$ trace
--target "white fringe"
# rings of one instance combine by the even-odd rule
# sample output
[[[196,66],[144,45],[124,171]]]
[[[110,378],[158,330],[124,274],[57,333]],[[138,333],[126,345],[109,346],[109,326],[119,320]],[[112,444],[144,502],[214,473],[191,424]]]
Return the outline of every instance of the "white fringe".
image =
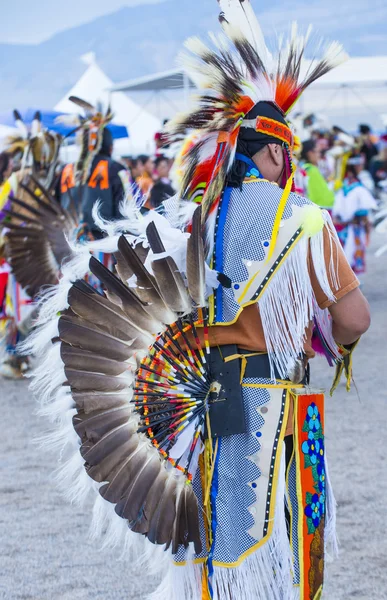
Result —
[[[319,285],[324,293],[331,302],[335,302],[335,296],[332,288],[337,290],[340,284],[338,276],[338,264],[334,262],[334,257],[333,245],[340,243],[335,232],[329,214],[324,210],[325,229],[329,236],[331,260],[329,266],[329,276],[325,260],[324,245],[324,230],[309,238],[305,236],[300,240],[284,262],[274,275],[258,303],[260,313],[271,366],[271,378],[275,379],[275,367],[280,377],[285,379],[293,369],[298,358],[302,355],[306,338],[306,330],[315,316],[318,323],[333,351],[337,346],[332,335],[332,326],[327,310],[321,310],[318,306],[314,293],[308,270],[308,257],[310,253],[314,269]]]
[[[326,488],[326,506],[325,527],[324,534],[326,558],[331,561],[339,556],[339,543],[337,535],[337,527],[336,523],[337,519],[336,515],[337,505],[329,475],[328,463],[327,459],[327,455],[325,452],[325,466]]]
[[[287,533],[285,513],[285,448],[283,444],[281,459],[281,465],[277,490],[273,532],[268,541],[261,547],[248,557],[237,568],[214,567],[213,587],[215,600],[291,600],[299,597],[298,589],[293,587],[292,562],[292,554]],[[202,600],[202,566],[188,560],[184,566],[178,566],[171,562],[168,571],[163,580],[155,592],[149,596],[149,600]]]
[[[314,295],[307,268],[307,262],[309,242],[308,238],[302,238],[287,259],[274,275],[258,304],[271,365],[271,376],[274,380],[276,367],[281,378],[285,379],[302,353],[306,337],[306,330],[313,317],[313,301]]]

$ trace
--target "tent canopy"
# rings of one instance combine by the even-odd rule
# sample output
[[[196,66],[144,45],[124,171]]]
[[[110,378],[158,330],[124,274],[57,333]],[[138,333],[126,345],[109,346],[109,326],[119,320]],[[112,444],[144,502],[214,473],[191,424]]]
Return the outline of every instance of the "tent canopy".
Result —
[[[351,58],[340,66],[328,73],[308,88],[297,105],[296,110],[303,112],[320,112],[328,117],[333,122],[341,124],[345,128],[355,131],[359,122],[365,122],[379,130],[384,127],[383,114],[387,112],[387,56]],[[171,117],[179,110],[186,110],[190,91],[193,86],[192,82],[181,69],[163,72],[150,76],[123,82],[113,86],[112,90],[128,91],[141,93],[153,91],[158,98],[153,107],[149,100],[146,106],[151,107],[155,113],[160,113],[161,103],[165,117]],[[163,97],[163,92],[176,93],[172,102],[168,102]],[[310,63],[306,60],[305,72]]]
[[[319,87],[323,87],[327,88],[359,86],[363,87],[387,85],[387,56],[375,56],[373,57],[355,57],[350,59],[328,73],[315,83],[311,89]]]
[[[68,100],[69,96],[74,95],[86,100],[94,105],[101,101],[105,108],[110,102],[114,115],[114,119],[125,125],[129,132],[129,140],[121,140],[115,144],[115,150],[118,155],[148,153],[154,150],[154,134],[161,129],[161,121],[139,106],[123,93],[119,93],[111,95],[110,91],[114,82],[104,73],[96,62],[94,55],[90,54],[82,58],[89,66],[81,77],[72,88],[55,107],[55,110],[74,113],[74,104]]]
[[[195,88],[194,84],[191,79],[187,76],[183,70],[175,69],[143,77],[126,81],[112,86],[110,90],[114,92],[121,91],[125,92],[134,91],[164,91],[191,88]]]
[[[71,133],[70,138],[75,138],[75,133],[71,134],[75,128],[64,124],[56,122],[57,117],[61,116],[65,113],[56,111],[40,111],[44,128],[57,132],[63,136],[67,136]],[[0,124],[12,128],[12,132],[15,133],[15,122],[12,110],[0,113]],[[128,138],[128,133],[125,126],[114,124],[110,124],[109,127],[114,139]],[[28,108],[26,110],[19,111],[26,125],[30,125],[38,109]],[[74,114],[77,110],[70,111]],[[72,106],[76,109],[75,105]]]
[[[383,85],[387,84],[387,56],[369,57],[351,58],[347,61],[324,76],[313,85],[314,88],[319,87],[341,87],[353,85]],[[126,81],[116,84],[111,87],[111,91],[163,91],[181,89],[188,87],[195,87],[194,83],[183,70],[179,69],[166,71],[143,77]],[[306,61],[306,70],[310,63]]]

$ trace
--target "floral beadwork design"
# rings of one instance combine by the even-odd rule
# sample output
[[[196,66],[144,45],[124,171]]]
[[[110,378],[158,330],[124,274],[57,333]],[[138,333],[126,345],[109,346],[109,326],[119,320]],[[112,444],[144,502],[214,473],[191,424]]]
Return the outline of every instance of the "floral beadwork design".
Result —
[[[306,492],[306,500],[304,512],[307,520],[308,534],[314,534],[325,515],[326,489],[325,458],[324,438],[322,428],[321,416],[318,408],[315,403],[311,403],[308,407],[305,420],[302,431],[308,434],[307,439],[303,441],[301,448],[304,458],[304,467],[312,469],[314,485],[314,493],[310,492]]]
[[[307,505],[305,509],[305,514],[310,521],[311,519],[314,530],[317,529],[320,524],[321,520],[324,515],[325,509],[325,496],[317,494],[312,494],[308,492],[306,496]]]
[[[318,408],[315,403],[312,403],[308,408],[306,420],[307,424],[308,422],[309,429],[310,431],[317,432],[321,427],[320,417]]]

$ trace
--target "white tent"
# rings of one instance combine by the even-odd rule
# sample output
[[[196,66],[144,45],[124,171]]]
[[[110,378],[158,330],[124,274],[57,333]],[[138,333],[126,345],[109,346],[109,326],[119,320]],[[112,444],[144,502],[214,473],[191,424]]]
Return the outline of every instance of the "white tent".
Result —
[[[296,111],[300,110],[305,113],[311,112],[323,114],[327,117],[332,125],[338,125],[355,132],[360,122],[366,123],[372,126],[376,132],[384,130],[384,121],[382,117],[387,111],[387,56],[375,56],[373,57],[357,57],[351,58],[310,86],[296,107]]]
[[[359,122],[369,123],[376,130],[384,130],[384,122],[381,116],[387,112],[387,56],[376,56],[372,57],[357,57],[351,58],[310,86],[297,105],[296,110],[303,112],[316,112],[324,114],[330,120],[331,124],[337,124],[347,129],[356,130]],[[186,105],[187,97],[187,88],[183,94],[183,89],[191,85],[184,77],[183,70],[175,70],[120,83],[113,86],[112,90],[119,92],[126,91],[140,95],[149,92],[156,93],[156,101],[154,107],[149,100],[146,106],[155,113],[159,115],[161,106],[165,117],[171,117],[177,109],[181,109]],[[180,92],[170,103],[162,94],[167,93]]]
[[[73,87],[54,108],[58,111],[68,113],[76,112],[75,105],[67,99],[72,95],[77,96],[95,105],[99,100],[106,108],[110,101],[115,116],[114,121],[127,127],[129,134],[129,139],[123,139],[115,141],[115,155],[136,155],[142,153],[152,153],[154,149],[154,134],[162,128],[160,121],[134,102],[122,92],[111,95],[110,90],[114,83],[101,69],[96,62],[93,52],[81,58],[89,67]]]

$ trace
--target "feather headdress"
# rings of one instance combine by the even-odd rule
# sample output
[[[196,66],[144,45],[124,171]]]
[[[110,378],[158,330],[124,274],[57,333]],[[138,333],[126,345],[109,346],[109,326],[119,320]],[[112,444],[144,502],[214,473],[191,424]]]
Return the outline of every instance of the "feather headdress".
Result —
[[[62,141],[62,136],[43,127],[40,111],[36,111],[29,129],[25,124],[19,111],[14,110],[14,120],[19,133],[8,137],[6,143],[6,149],[7,153],[13,156],[20,154],[22,155],[22,165],[28,164],[32,164],[32,174],[43,183],[45,187],[50,188],[55,175],[55,170],[59,156],[59,152]]]
[[[304,36],[299,35],[295,23],[292,27],[290,39],[281,45],[277,56],[272,56],[268,49],[260,26],[249,0],[217,0],[221,10],[219,18],[223,31],[220,35],[210,34],[210,44],[206,45],[199,38],[190,38],[185,45],[187,50],[181,57],[182,65],[189,76],[198,86],[200,90],[194,109],[170,122],[168,129],[171,135],[179,135],[193,129],[197,131],[197,138],[184,156],[184,173],[180,193],[181,197],[203,203],[203,218],[207,217],[216,207],[223,189],[226,176],[234,161],[237,143],[241,127],[250,127],[261,133],[275,137],[286,146],[292,148],[293,136],[285,121],[280,124],[271,119],[258,117],[253,120],[246,118],[251,109],[260,102],[272,103],[282,115],[286,115],[309,85],[346,59],[341,46],[335,42],[329,45],[321,58],[306,62],[304,56],[310,31]]]
[[[88,102],[73,95],[68,99],[84,111],[85,116],[79,117],[79,125],[76,129],[80,131],[81,147],[80,155],[75,167],[75,175],[76,181],[82,184],[86,183],[90,172],[91,165],[95,156],[99,151],[101,147],[103,139],[103,132],[105,128],[112,120],[114,115],[109,104],[105,113],[101,106],[95,107]]]

